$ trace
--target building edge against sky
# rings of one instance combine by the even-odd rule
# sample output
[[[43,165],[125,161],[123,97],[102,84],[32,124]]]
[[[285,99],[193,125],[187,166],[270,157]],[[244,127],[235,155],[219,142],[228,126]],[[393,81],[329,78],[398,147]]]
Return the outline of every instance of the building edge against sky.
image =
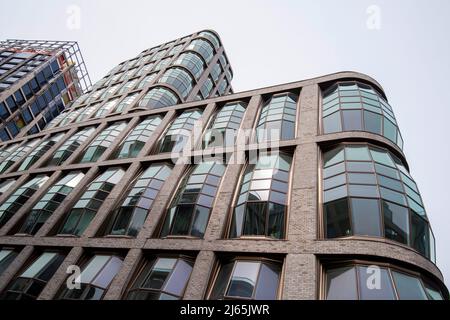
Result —
[[[418,188],[410,174],[403,150],[403,140],[392,109],[381,86],[371,78],[358,72],[343,72],[297,82],[237,93],[231,89],[232,71],[218,34],[207,30],[144,51],[134,58],[121,63],[59,115],[41,132],[16,138],[0,144],[0,299],[366,299],[430,299],[449,298],[442,275],[435,263],[434,238]],[[226,164],[208,161],[193,164],[173,163],[172,153],[184,151],[189,145],[194,156],[206,153],[232,158],[241,157],[242,162]],[[66,289],[67,268],[78,264],[82,270],[81,289]],[[382,285],[380,290],[369,290],[365,285],[374,267],[378,270]],[[195,124],[201,125],[202,134],[188,145]],[[266,151],[265,144],[271,140],[279,140],[279,150]],[[239,153],[234,147],[236,140],[245,141],[244,153]],[[230,139],[224,130],[242,130]],[[271,129],[276,130],[275,136],[265,134]],[[245,130],[252,135],[242,136]]]

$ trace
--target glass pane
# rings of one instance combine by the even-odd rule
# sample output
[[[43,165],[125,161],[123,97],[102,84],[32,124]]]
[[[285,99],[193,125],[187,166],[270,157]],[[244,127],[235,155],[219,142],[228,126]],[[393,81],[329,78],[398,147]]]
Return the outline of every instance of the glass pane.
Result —
[[[327,289],[326,300],[358,300],[356,278],[356,269],[353,267],[346,267],[329,270],[327,273]]]
[[[346,156],[346,160],[367,161],[371,161],[371,159],[368,148],[365,146],[346,146],[345,149]]]
[[[387,152],[373,149],[372,147],[370,150],[370,152],[374,161],[388,166],[393,167],[395,168],[395,164],[392,159]]]
[[[254,262],[244,262],[240,261],[236,263],[227,296],[240,297],[251,298],[253,294],[254,287],[255,287],[259,269],[260,267],[260,263]]]
[[[339,199],[347,196],[347,185],[346,185],[331,189],[324,192],[324,201],[325,203]]]
[[[385,237],[402,243],[407,244],[409,236],[409,212],[407,208],[384,201],[381,202],[383,203],[384,221]]]
[[[191,274],[192,266],[186,262],[182,260],[178,260],[178,262],[164,289],[164,291],[174,294],[174,295],[181,296],[184,290],[188,280]]]
[[[343,118],[343,130],[346,131],[358,130],[362,130],[361,110],[344,110],[343,112],[342,110]]]
[[[396,143],[397,133],[397,129],[395,125],[385,117],[384,120],[384,136],[393,142]]]
[[[325,153],[324,156],[324,166],[325,168],[333,165],[340,162],[344,161],[344,149],[342,148],[337,148],[335,149],[334,149]]]
[[[261,267],[260,274],[258,279],[258,283],[255,294],[255,300],[275,300],[277,297],[278,287],[279,283],[279,279],[280,267],[269,264],[262,264]]]
[[[246,210],[244,226],[243,234],[248,235],[265,235],[266,216],[267,210],[266,205],[267,207],[267,202],[262,202],[252,203],[250,202],[246,204]]]
[[[380,219],[380,215],[379,204],[378,200],[370,199],[355,199],[351,199],[353,233],[356,235],[381,236]]]
[[[382,133],[382,118],[379,114],[367,111],[364,111],[365,130],[373,133],[380,134]]]
[[[175,259],[163,258],[159,258],[155,264],[149,277],[144,284],[143,287],[153,289],[161,289],[166,279],[172,270],[177,260]]]
[[[360,293],[360,300],[396,300],[395,295],[391,280],[387,270],[383,268],[371,268],[364,266],[358,266]]]
[[[221,299],[223,299],[230,275],[231,274],[234,263],[229,263],[227,264],[222,266],[221,270],[220,270],[210,297],[210,299],[216,300]]]
[[[81,280],[81,282],[86,283],[90,283],[96,275],[104,265],[110,258],[110,256],[102,255],[97,255],[92,259],[82,272],[80,276]]]
[[[336,112],[324,118],[323,119],[324,133],[326,134],[331,133],[338,132],[342,131],[340,112]]]
[[[428,224],[425,220],[413,212],[411,215],[411,243],[412,247],[425,256],[429,256],[430,241],[429,237]]]
[[[350,220],[348,212],[348,201],[346,198],[344,199],[329,203],[324,205],[324,209],[326,222],[326,232],[327,238],[331,238],[347,236],[351,235]]]
[[[115,276],[119,271],[122,265],[122,260],[116,257],[112,257],[110,261],[108,263],[97,276],[95,280],[92,283],[97,286],[106,289],[109,285]]]
[[[427,283],[425,283],[425,289],[428,296],[430,300],[443,300],[442,293],[441,295],[440,291],[429,284]]]
[[[427,297],[421,283],[419,279],[405,274],[393,271],[392,273],[399,297],[400,300],[427,300]]]
[[[25,277],[32,278],[36,276],[53,258],[57,255],[57,253],[53,253],[47,252],[45,253],[44,253],[31,265],[27,269],[21,276],[21,277]]]

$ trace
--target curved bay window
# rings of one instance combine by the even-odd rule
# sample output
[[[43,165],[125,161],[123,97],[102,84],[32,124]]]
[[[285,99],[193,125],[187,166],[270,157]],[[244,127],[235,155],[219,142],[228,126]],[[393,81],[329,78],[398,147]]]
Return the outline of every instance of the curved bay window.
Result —
[[[201,57],[197,53],[191,52],[183,52],[177,59],[173,64],[176,65],[180,65],[184,67],[189,70],[196,79],[199,79],[200,75],[204,72],[205,67],[204,63]]]
[[[198,52],[203,58],[206,62],[206,64],[210,62],[214,55],[214,51],[213,47],[207,40],[199,39],[194,39],[189,45],[186,49],[186,50],[190,50]]]
[[[134,183],[131,189],[127,194],[125,199],[115,213],[112,225],[109,229],[109,235],[125,235],[134,237],[138,234],[146,219],[154,200],[156,197],[164,182],[169,176],[172,170],[170,166],[166,164],[153,164],[144,171]]]
[[[84,152],[83,156],[80,161],[80,163],[96,162],[111,145],[117,136],[126,128],[127,124],[126,122],[119,122],[110,125],[99,134],[89,145]]]
[[[37,298],[63,261],[65,256],[57,252],[44,252],[36,259],[18,276],[14,279],[0,298],[4,300],[36,300]]]
[[[65,286],[59,296],[59,299],[66,300],[101,300],[116,275],[122,266],[123,262],[123,258],[115,255],[97,254],[90,259],[83,267],[80,275],[77,279],[80,283],[80,289],[70,289]]]
[[[172,67],[174,68],[167,69],[158,81],[160,83],[166,83],[170,85],[177,90],[177,91],[185,100],[189,94],[192,89],[194,84],[194,80],[190,74],[182,68],[176,67]]]
[[[323,130],[324,134],[345,131],[365,131],[381,135],[392,141],[402,149],[403,147],[403,141],[392,109],[385,98],[375,89],[372,86],[358,82],[339,82],[328,89],[324,92],[322,104]]]
[[[203,237],[208,222],[211,209],[222,177],[225,171],[225,165],[214,162],[202,162],[194,167],[183,179],[173,200],[167,212],[160,236],[162,237],[171,236],[182,236]]]
[[[147,141],[151,136],[157,127],[162,121],[162,118],[159,116],[150,116],[141,122],[132,130],[121,144],[119,148],[117,155],[117,159],[132,158],[137,157],[139,153],[142,149]]]
[[[176,94],[169,89],[164,87],[155,87],[150,89],[146,95],[141,99],[139,103],[139,107],[151,109],[155,109],[162,108],[174,105],[178,103],[179,99]]]
[[[279,291],[282,266],[280,262],[268,260],[262,260],[247,258],[237,259],[224,263],[219,268],[211,291],[209,295],[210,300],[236,299],[243,300],[276,300],[279,296]]]
[[[8,267],[15,258],[17,256],[17,252],[13,249],[2,248],[1,250],[0,248],[0,277],[2,274]]]
[[[205,134],[203,141],[203,148],[223,146],[224,147],[235,146],[237,131],[239,128],[245,112],[246,103],[240,101],[238,102],[231,102],[224,105],[216,115],[213,121]]]
[[[56,166],[60,165],[71,156],[80,145],[89,138],[90,135],[95,131],[95,127],[88,127],[76,133],[66,140],[61,147],[59,147],[57,151],[53,154],[52,158],[49,162],[49,166]]]
[[[67,216],[63,225],[60,230],[59,235],[71,235],[80,236],[85,230],[96,214],[99,209],[114,187],[122,178],[125,172],[122,168],[110,168],[98,176],[94,181],[90,183],[88,188],[74,206]]]
[[[323,298],[329,300],[443,300],[444,294],[433,282],[417,273],[397,268],[388,264],[378,266],[371,263],[355,262],[356,263],[337,264],[329,266],[325,268],[323,285],[324,291]]]
[[[193,258],[181,256],[179,257],[159,256],[154,259],[145,262],[143,267],[126,295],[126,300],[178,300],[182,298],[193,268]]]
[[[220,46],[220,42],[217,36],[213,33],[209,31],[203,31],[199,33],[199,36],[205,37],[207,39],[213,44],[216,49],[218,49]]]
[[[19,171],[27,170],[28,169],[43,156],[44,156],[46,152],[60,140],[65,135],[61,133],[51,137],[47,139],[41,143],[35,148],[31,152],[24,160],[21,164],[18,170]]]
[[[40,140],[39,139],[35,139],[25,143],[24,145],[19,147],[15,150],[8,156],[1,161],[0,164],[0,174],[5,172],[6,171],[13,165],[19,161],[38,144]]]
[[[169,152],[181,152],[183,148],[190,138],[191,132],[194,127],[195,122],[202,116],[203,111],[199,109],[194,109],[190,110],[186,110],[173,121],[165,134],[163,138],[160,142],[159,151],[160,153]]]
[[[289,140],[295,138],[296,108],[296,104],[298,99],[296,95],[289,93],[284,93],[282,94],[275,94],[264,104],[256,127],[256,138],[258,143],[277,140]]]
[[[373,237],[383,237],[409,246],[433,261],[435,260],[434,238],[426,214],[421,197],[416,184],[407,170],[399,159],[387,150],[366,144],[349,144],[336,147],[323,155],[323,192],[325,237],[329,238],[346,237],[354,235]]]
[[[42,226],[63,201],[78,184],[85,175],[81,172],[73,172],[68,174],[61,179],[46,192],[46,193],[32,209],[18,233],[34,235]]]
[[[283,153],[278,154],[260,155],[256,163],[247,165],[245,170],[236,204],[233,212],[229,235],[230,238],[234,238],[246,236],[259,236],[280,239],[284,238],[287,211],[289,182],[289,175],[293,156]]]
[[[17,179],[9,179],[2,181],[0,184],[0,196],[4,194],[6,192],[15,184],[16,180]]]
[[[43,186],[45,182],[50,178],[46,175],[40,175],[33,178],[18,188],[0,207],[0,227],[6,224],[13,215],[22,208],[22,207],[33,195],[39,188]]]

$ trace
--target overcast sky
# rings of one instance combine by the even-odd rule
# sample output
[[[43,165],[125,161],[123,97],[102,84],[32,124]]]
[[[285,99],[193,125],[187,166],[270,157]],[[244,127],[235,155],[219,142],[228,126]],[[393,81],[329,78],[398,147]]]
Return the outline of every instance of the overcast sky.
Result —
[[[234,72],[233,85],[235,92],[300,80],[344,70],[353,70],[368,74],[381,83],[395,112],[405,143],[404,150],[410,165],[412,174],[419,186],[437,239],[437,263],[450,286],[450,251],[447,246],[450,241],[450,214],[446,204],[450,194],[447,183],[450,179],[450,170],[446,167],[450,162],[449,140],[450,94],[448,78],[450,74],[450,0],[405,1],[346,0],[336,1],[261,1],[240,0],[214,1],[142,1],[135,0],[117,1],[14,0],[0,2],[0,39],[13,38],[66,40],[78,40],[92,80],[96,81],[118,63],[136,55],[142,50],[205,28],[214,29],[220,34]],[[79,19],[75,16],[79,10]]]

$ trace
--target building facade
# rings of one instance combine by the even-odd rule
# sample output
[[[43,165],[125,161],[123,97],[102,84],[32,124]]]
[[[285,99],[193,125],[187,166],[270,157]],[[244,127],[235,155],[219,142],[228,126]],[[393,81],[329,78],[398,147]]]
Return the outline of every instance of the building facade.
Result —
[[[374,79],[356,72],[343,72],[307,80],[233,94],[230,84],[232,73],[220,39],[215,32],[206,30],[146,51],[117,67],[41,132],[2,143],[0,152],[9,151],[36,140],[41,148],[20,155],[0,176],[0,299],[7,299],[409,299],[436,299],[449,298],[442,275],[435,263],[435,241],[419,191],[411,175],[403,150],[403,141],[391,107],[382,88]],[[78,266],[81,273],[79,287],[67,286],[70,275]],[[374,273],[380,284],[374,291],[370,285]]]
[[[36,133],[44,129],[48,123],[57,116],[78,97],[88,90],[91,85],[89,76],[81,53],[77,43],[69,41],[19,40],[0,41],[0,140],[5,141],[28,134]]]

